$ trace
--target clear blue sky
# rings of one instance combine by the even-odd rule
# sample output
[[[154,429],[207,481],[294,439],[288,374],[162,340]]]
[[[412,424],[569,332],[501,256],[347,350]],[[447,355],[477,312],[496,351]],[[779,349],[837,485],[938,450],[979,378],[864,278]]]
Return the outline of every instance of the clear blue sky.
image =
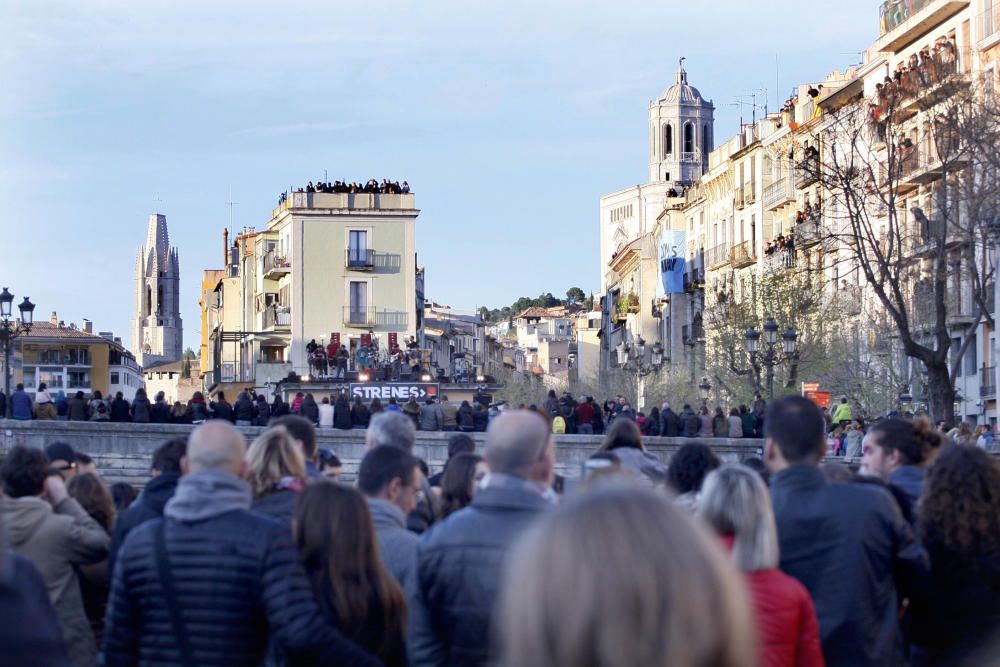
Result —
[[[739,115],[732,99],[754,88],[768,87],[770,109],[799,82],[817,80],[854,62],[878,33],[878,2],[857,0],[792,5],[776,1],[650,2],[513,1],[488,3],[442,0],[378,3],[148,0],[23,0],[0,5],[0,90],[0,283],[38,303],[37,315],[79,322],[85,317],[129,340],[135,253],[144,240],[149,212],[166,213],[173,243],[180,248],[185,345],[196,346],[201,331],[197,302],[201,270],[219,266],[231,187],[238,226],[263,226],[280,190],[322,177],[408,179],[418,196],[418,260],[427,267],[428,296],[456,307],[503,306],[524,295],[598,289],[598,197],[645,179],[648,101],[672,83],[678,56],[685,56],[690,83],[717,104],[716,137],[720,142],[735,132]]]

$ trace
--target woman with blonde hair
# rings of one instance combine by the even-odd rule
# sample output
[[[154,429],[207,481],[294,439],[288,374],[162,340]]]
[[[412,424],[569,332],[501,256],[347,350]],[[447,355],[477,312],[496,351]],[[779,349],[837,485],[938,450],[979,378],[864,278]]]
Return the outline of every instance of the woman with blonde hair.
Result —
[[[697,513],[719,536],[730,551],[732,561],[745,575],[754,611],[759,641],[759,664],[763,667],[822,667],[824,663],[816,614],[809,593],[798,581],[778,570],[779,550],[776,526],[768,490],[760,476],[754,471],[742,465],[728,465],[709,473],[701,491]]]
[[[754,664],[753,632],[745,593],[737,574],[716,544],[662,494],[641,485],[609,484],[575,497],[548,515],[524,536],[510,557],[500,608],[499,629],[501,664],[511,667],[741,667]]]
[[[277,426],[267,430],[254,440],[247,453],[248,472],[247,481],[252,488],[254,501],[251,509],[274,517],[290,528],[298,493],[304,488],[305,466],[302,452],[284,426]]]

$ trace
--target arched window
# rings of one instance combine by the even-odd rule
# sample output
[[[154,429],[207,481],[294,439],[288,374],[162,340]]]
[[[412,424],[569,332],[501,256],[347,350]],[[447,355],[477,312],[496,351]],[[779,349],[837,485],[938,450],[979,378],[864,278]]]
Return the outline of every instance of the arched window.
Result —
[[[158,315],[163,315],[163,287],[159,285],[157,296],[157,311]]]
[[[710,127],[708,123],[705,123],[703,127],[702,144],[702,149],[703,155],[708,155],[712,149],[710,131]]]
[[[151,315],[152,299],[152,292],[151,287],[147,286],[146,295],[145,312],[145,316],[148,317]]]
[[[693,124],[689,121],[684,124],[683,135],[683,152],[688,153],[693,153],[695,144]]]
[[[672,126],[669,124],[664,124],[663,129],[663,153],[664,157],[673,154],[673,145]]]

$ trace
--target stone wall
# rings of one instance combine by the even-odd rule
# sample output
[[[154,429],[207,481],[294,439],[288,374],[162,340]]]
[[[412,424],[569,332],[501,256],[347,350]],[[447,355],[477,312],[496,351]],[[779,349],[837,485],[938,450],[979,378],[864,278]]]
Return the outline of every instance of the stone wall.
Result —
[[[76,449],[93,457],[104,477],[111,482],[123,481],[142,486],[147,481],[152,454],[156,448],[171,438],[188,436],[193,427],[186,425],[49,421],[20,421],[0,419],[0,453],[18,445],[41,447],[59,441],[67,442]],[[332,450],[343,460],[345,479],[353,479],[364,452],[364,431],[324,430],[318,430],[319,447]],[[577,435],[558,435],[557,440],[557,472],[571,478],[579,476],[581,465],[600,445],[601,436]],[[426,461],[433,472],[441,469],[447,457],[447,443],[450,433],[418,431],[415,454]],[[762,454],[762,440],[706,438],[699,440],[709,445],[726,462],[737,462],[749,456]],[[665,462],[689,439],[656,437],[645,439],[649,451]],[[249,442],[265,429],[258,427],[242,427]],[[481,449],[485,440],[485,433],[472,433]]]

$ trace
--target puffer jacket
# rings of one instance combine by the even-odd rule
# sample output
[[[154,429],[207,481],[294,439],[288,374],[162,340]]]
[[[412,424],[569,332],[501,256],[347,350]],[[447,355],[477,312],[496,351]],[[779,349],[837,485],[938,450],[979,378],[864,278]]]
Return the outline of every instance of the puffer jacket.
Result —
[[[259,665],[267,653],[269,636],[292,657],[305,652],[321,664],[352,665],[376,665],[375,661],[323,620],[288,530],[270,518],[250,511],[250,486],[227,473],[202,471],[183,477],[174,496],[167,505],[164,518],[149,521],[133,531],[124,544],[115,570],[104,645],[106,667],[159,665],[164,666],[182,665],[181,649],[171,621],[158,572],[155,544],[156,533],[163,528],[177,605],[195,662],[199,667]]]
[[[180,479],[180,475],[176,473],[161,473],[150,480],[143,490],[141,495],[130,507],[120,514],[116,520],[111,542],[108,563],[108,576],[109,580],[113,579],[114,566],[120,549],[129,533],[136,528],[147,521],[162,517],[165,505],[173,495]]]
[[[84,398],[78,398],[75,396],[69,400],[68,413],[68,420],[73,421],[86,421],[89,419],[88,406],[88,401]]]
[[[239,397],[233,406],[234,414],[235,421],[253,421],[255,414],[255,408],[254,401],[244,394]]]
[[[4,621],[0,626],[0,644],[3,648],[3,667],[65,667],[69,660],[57,618],[48,596],[45,585],[35,567],[27,559],[16,554],[0,552],[0,608],[0,616]]]
[[[749,587],[757,627],[760,667],[823,667],[824,663],[815,611],[809,594],[798,581],[776,569],[747,573],[746,577]]]
[[[96,644],[84,609],[76,566],[98,562],[105,558],[108,552],[109,538],[105,530],[91,518],[74,499],[67,497],[54,507],[39,497],[3,498],[0,508],[9,541],[15,552],[29,559],[41,575],[58,618],[72,663],[76,667],[90,667],[97,664]]]
[[[288,529],[290,535],[292,521],[296,505],[298,494],[290,489],[281,489],[257,499],[252,504],[252,510],[276,520]]]
[[[136,396],[133,401],[131,408],[132,422],[147,423],[151,421],[151,404],[147,397],[143,396]]]
[[[515,488],[492,487],[488,485],[475,495],[471,504],[432,527],[417,547],[416,575],[409,590],[409,614],[408,647],[411,666],[448,666],[483,665],[489,660],[492,612],[498,598],[503,559],[518,537],[549,505],[542,496]]]
[[[443,427],[443,414],[441,408],[436,404],[432,403],[424,406],[421,412],[420,419],[420,430],[429,431],[440,431]]]

